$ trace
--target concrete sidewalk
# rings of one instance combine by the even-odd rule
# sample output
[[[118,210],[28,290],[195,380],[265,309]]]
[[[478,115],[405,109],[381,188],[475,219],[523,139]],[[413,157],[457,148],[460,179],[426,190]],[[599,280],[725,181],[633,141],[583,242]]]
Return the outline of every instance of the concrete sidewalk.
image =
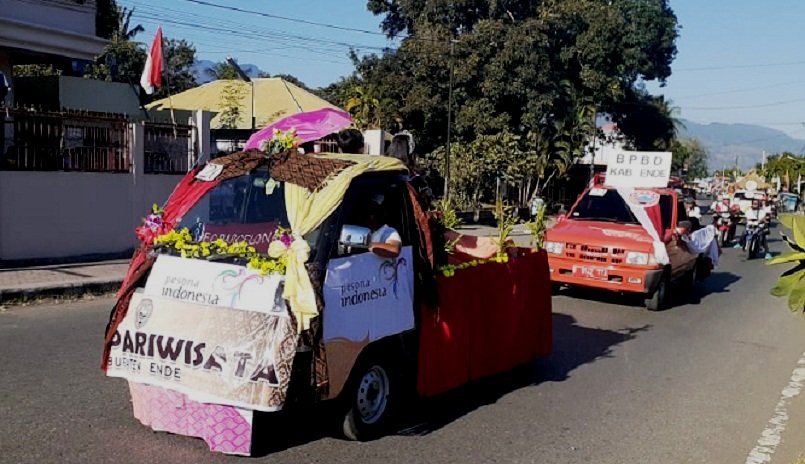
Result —
[[[98,262],[43,266],[9,269],[0,269],[0,304],[18,303],[48,297],[78,296],[89,293],[103,293],[116,291],[124,279],[128,266],[129,260],[115,260]]]

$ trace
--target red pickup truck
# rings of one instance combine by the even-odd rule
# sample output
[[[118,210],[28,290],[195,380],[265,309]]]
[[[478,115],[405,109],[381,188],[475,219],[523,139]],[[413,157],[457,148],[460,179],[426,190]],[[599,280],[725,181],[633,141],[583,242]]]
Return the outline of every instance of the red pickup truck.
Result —
[[[681,199],[674,190],[665,188],[637,189],[627,199],[614,188],[598,185],[586,190],[579,198],[567,216],[546,232],[546,249],[548,253],[551,279],[554,288],[564,285],[593,288],[619,292],[644,295],[647,310],[662,310],[668,305],[669,287],[672,282],[681,282],[691,288],[701,272],[710,270],[702,257],[690,251],[677,233],[677,223],[688,219]],[[659,217],[655,219],[659,242],[655,240],[639,222],[627,201],[635,203],[641,208],[659,205]],[[659,262],[655,248],[661,242],[668,260],[664,265]]]

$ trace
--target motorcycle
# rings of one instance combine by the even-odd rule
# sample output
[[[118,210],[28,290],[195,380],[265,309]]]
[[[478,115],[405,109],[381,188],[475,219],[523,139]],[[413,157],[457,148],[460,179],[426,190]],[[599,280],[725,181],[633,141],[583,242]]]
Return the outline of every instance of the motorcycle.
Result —
[[[760,250],[760,246],[763,232],[765,234],[765,226],[755,219],[747,219],[746,228],[744,232],[744,250],[747,254],[747,259],[754,259],[758,254]]]
[[[733,211],[723,211],[714,213],[714,225],[717,231],[717,236],[718,242],[722,248],[725,247],[734,240],[737,226],[741,219],[740,215]]]
[[[716,218],[716,229],[718,233],[717,237],[718,241],[721,247],[726,247],[728,243],[730,238],[730,234],[732,227],[732,220],[730,212],[723,212],[718,214]]]

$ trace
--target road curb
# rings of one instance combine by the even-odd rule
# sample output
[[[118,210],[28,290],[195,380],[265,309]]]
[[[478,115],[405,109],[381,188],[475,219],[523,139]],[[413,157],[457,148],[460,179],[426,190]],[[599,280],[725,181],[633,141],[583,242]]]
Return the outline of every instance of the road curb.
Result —
[[[99,279],[80,282],[73,282],[53,284],[38,284],[16,288],[0,289],[0,305],[9,304],[18,304],[37,300],[45,298],[64,298],[77,297],[90,294],[103,294],[117,291],[122,283],[123,278],[117,278],[113,279]]]

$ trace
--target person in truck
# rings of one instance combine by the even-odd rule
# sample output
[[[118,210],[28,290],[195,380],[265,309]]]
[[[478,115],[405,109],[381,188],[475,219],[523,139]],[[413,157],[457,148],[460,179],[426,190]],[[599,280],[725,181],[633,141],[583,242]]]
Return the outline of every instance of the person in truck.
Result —
[[[384,200],[384,195],[379,194],[374,196],[368,201],[366,206],[367,216],[366,225],[371,231],[370,242],[368,248],[372,253],[384,258],[396,258],[401,253],[402,240],[398,231],[389,225],[384,221],[385,213],[383,206]]]

